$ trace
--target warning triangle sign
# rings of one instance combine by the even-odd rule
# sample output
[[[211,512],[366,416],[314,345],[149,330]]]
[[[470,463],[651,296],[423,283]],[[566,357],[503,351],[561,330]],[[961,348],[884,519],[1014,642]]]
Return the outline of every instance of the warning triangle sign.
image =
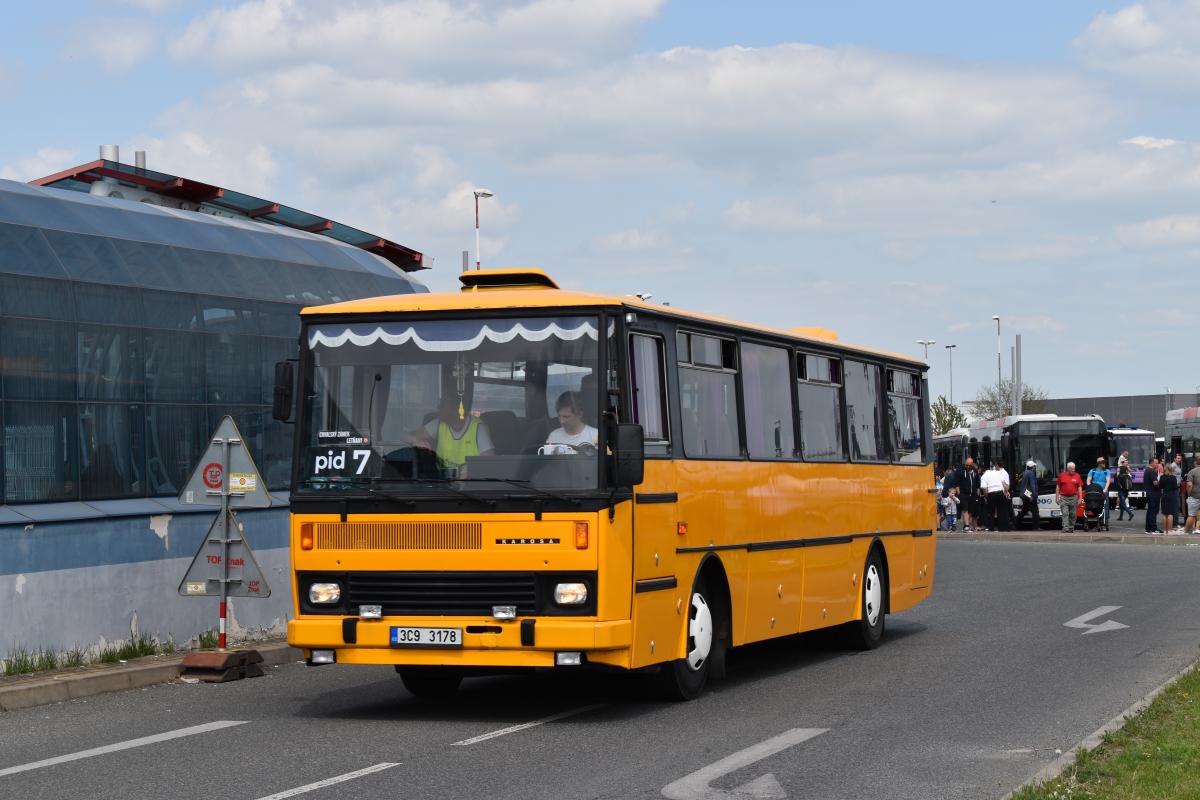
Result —
[[[228,495],[230,508],[264,508],[272,505],[266,485],[257,469],[249,450],[232,417],[227,415],[220,422],[205,452],[197,464],[179,496],[179,503],[187,505],[222,505],[222,497]]]
[[[178,589],[180,596],[219,596],[221,592],[222,560],[222,543],[226,545],[227,558],[227,596],[270,597],[271,590],[244,536],[240,525],[233,511],[228,511],[228,525],[222,526],[222,514],[218,513],[190,565]]]

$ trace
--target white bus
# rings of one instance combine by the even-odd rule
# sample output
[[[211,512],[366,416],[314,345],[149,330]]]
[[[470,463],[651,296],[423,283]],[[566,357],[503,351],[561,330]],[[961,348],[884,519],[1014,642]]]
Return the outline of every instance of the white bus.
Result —
[[[1111,508],[1117,508],[1116,478],[1119,470],[1118,465],[1119,456],[1124,452],[1128,451],[1132,486],[1128,496],[1128,502],[1133,507],[1144,508],[1146,504],[1146,494],[1142,487],[1144,471],[1155,454],[1155,432],[1141,428],[1121,426],[1110,426],[1108,430],[1109,434],[1108,462],[1113,481],[1109,494]]]
[[[1103,419],[1097,415],[1062,417],[1052,414],[1028,414],[978,422],[964,428],[957,428],[934,438],[935,463],[943,470],[959,466],[968,455],[974,459],[981,471],[986,470],[993,458],[999,458],[1012,480],[1014,515],[1020,512],[1022,504],[1017,487],[1027,461],[1034,460],[1039,488],[1039,514],[1042,521],[1061,517],[1061,512],[1054,502],[1056,478],[1070,461],[1083,476],[1095,465],[1097,457],[1106,455],[1109,436]]]
[[[1176,453],[1183,453],[1185,461],[1185,471],[1191,468],[1194,458],[1200,454],[1200,407],[1191,407],[1171,410],[1167,412],[1166,420],[1167,426],[1165,438],[1166,451],[1172,459]]]

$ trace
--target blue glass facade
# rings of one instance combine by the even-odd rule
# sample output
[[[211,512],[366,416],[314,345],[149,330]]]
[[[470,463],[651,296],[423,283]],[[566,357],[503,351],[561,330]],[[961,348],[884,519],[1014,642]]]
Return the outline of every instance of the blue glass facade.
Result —
[[[320,236],[258,223],[0,180],[0,424],[4,431],[0,464],[0,505],[175,496],[220,417],[234,415],[270,488],[287,488],[292,428],[270,418],[274,362],[296,356],[300,307],[361,297],[427,290],[378,256]]]

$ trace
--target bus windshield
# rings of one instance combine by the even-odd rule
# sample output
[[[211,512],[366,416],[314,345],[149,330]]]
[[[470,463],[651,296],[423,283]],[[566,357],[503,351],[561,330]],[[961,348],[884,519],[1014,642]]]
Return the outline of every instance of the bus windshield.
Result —
[[[601,392],[597,382],[599,316],[439,319],[314,324],[306,328],[305,342],[310,352],[309,389],[303,400],[299,489],[312,491],[353,490],[376,486],[390,494],[428,489],[431,483],[471,484],[470,488],[520,493],[522,489],[598,489],[599,470],[597,411]]]
[[[1068,462],[1074,462],[1078,471],[1085,474],[1095,463],[1095,459],[1103,453],[1104,436],[1101,430],[1102,423],[1095,423],[1074,421],[1017,422],[1015,445],[1015,464],[1018,469],[1024,469],[1025,462],[1033,460],[1040,487],[1053,483],[1060,472],[1064,471]]]
[[[1110,458],[1111,466],[1116,467],[1119,455],[1126,450],[1129,454],[1129,462],[1132,467],[1142,467],[1148,465],[1150,458],[1155,454],[1155,444],[1153,434],[1121,434],[1114,432],[1111,439],[1110,452]]]

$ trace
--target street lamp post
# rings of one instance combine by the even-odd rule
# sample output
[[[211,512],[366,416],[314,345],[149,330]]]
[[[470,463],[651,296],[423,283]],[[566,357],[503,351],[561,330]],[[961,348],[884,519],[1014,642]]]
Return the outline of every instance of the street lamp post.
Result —
[[[953,405],[953,378],[952,361],[953,349],[958,346],[955,344],[944,345],[948,352],[949,364],[949,402]]]
[[[473,191],[475,202],[475,225],[476,251],[476,270],[481,269],[480,244],[479,205],[480,198],[490,198],[495,195],[488,190],[480,188]]]
[[[923,340],[916,340],[916,343],[922,345],[924,348],[924,359],[928,362],[928,346],[936,344],[935,340]]]
[[[997,349],[996,348],[997,360],[997,388],[999,392],[1002,383],[1001,360],[1000,322],[1000,317],[994,314],[992,318],[996,323]]]

